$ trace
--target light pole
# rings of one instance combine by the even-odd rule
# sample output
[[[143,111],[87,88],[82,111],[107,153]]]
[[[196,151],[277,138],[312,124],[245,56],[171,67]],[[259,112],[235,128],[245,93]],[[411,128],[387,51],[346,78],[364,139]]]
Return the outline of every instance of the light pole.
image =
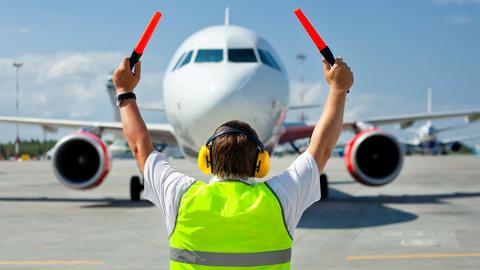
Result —
[[[16,116],[19,117],[19,73],[20,69],[23,65],[23,63],[18,62],[14,62],[13,65],[16,69]],[[19,142],[20,144],[19,133],[19,125],[17,122],[16,127],[16,133],[15,152],[15,159],[17,159],[18,160],[20,156],[20,149]]]
[[[300,65],[299,73],[300,89],[300,100],[303,106],[304,104],[304,63],[307,57],[305,54],[304,54],[301,53],[296,55],[296,59],[299,61]],[[300,113],[299,119],[301,122],[305,122],[306,118],[307,118],[303,110],[302,109],[301,115]]]

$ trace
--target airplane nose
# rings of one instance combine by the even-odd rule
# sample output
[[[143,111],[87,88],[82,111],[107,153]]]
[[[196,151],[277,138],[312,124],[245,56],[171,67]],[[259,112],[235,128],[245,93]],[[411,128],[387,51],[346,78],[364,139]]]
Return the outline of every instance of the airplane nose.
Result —
[[[257,65],[251,65],[251,67],[245,67],[241,70],[227,74],[220,75],[208,85],[203,85],[203,106],[199,108],[192,126],[197,126],[196,130],[202,130],[206,133],[199,136],[198,144],[203,144],[205,139],[212,134],[217,127],[226,122],[233,120],[240,120],[245,122],[252,126],[257,132],[261,140],[265,141],[272,136],[272,129],[278,116],[288,101],[283,99],[288,96],[288,84],[280,84],[279,80],[272,80],[262,74]]]
[[[221,124],[233,120],[240,120],[246,122],[257,132],[259,139],[265,143],[272,137],[275,127],[279,127],[283,121],[279,120],[288,103],[288,78],[285,73],[263,66],[258,63],[232,63],[227,62],[219,64],[190,65],[188,81],[184,76],[175,75],[164,81],[164,99],[171,101],[165,104],[168,119],[174,129],[184,153],[188,156],[195,156],[198,150]]]

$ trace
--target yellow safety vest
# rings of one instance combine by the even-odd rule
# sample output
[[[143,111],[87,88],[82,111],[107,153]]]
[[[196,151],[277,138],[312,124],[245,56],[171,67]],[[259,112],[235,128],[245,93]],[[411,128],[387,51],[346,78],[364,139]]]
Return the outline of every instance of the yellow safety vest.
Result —
[[[259,183],[251,185],[238,181],[231,180],[207,184],[202,182],[195,182],[182,197],[179,208],[175,227],[170,237],[170,269],[175,270],[237,269],[260,270],[283,270],[290,269],[290,264],[292,240],[285,225],[282,208],[278,199],[266,183]]]

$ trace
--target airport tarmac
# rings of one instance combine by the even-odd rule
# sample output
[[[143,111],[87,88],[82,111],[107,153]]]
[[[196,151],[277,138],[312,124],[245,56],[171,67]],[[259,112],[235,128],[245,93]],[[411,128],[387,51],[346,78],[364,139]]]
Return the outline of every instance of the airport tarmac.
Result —
[[[406,157],[403,172],[392,184],[379,188],[371,188],[355,183],[347,173],[342,159],[336,158],[331,159],[326,169],[330,182],[330,200],[316,203],[306,211],[296,231],[292,264],[295,269],[480,269],[480,176],[480,158],[471,156],[415,157]],[[129,177],[137,172],[135,163],[130,160],[115,160],[109,177],[99,188],[88,191],[75,191],[68,189],[57,182],[49,162],[0,162],[0,269],[168,269],[168,246],[166,230],[159,210],[146,201],[130,202],[128,198]],[[180,170],[196,177],[206,177],[199,174],[195,164],[185,160],[172,160]],[[293,157],[272,159],[272,175],[281,171],[292,161]]]

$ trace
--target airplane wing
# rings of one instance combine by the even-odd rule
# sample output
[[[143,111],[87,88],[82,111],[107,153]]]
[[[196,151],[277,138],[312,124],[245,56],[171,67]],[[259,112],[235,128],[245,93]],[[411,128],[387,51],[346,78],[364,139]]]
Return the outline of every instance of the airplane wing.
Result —
[[[450,144],[463,141],[473,140],[480,139],[480,134],[475,134],[477,135],[469,135],[454,137],[440,140],[444,144]]]
[[[280,137],[278,143],[281,144],[301,139],[310,137],[313,131],[314,127],[314,125],[287,125],[284,130],[284,131]]]
[[[161,112],[165,112],[165,108],[161,107],[153,107],[143,106],[139,106],[139,109],[143,111],[148,111]]]
[[[122,126],[120,122],[106,122],[84,121],[73,120],[51,119],[36,118],[14,117],[0,116],[0,122],[41,126],[43,128],[48,131],[55,131],[59,128],[65,128],[88,129],[100,134],[107,132],[113,133],[120,136],[123,136]],[[156,141],[168,144],[178,144],[174,134],[172,126],[168,124],[147,124],[147,128],[149,131],[153,140]]]
[[[435,120],[453,118],[464,117],[468,123],[480,120],[480,110],[469,110],[465,111],[440,112],[436,113],[414,114],[386,117],[373,118],[360,121],[348,122],[344,122],[344,129],[349,130],[355,130],[361,127],[362,124],[377,126],[382,125],[399,124],[402,129],[407,128],[413,125],[416,121],[427,120]]]
[[[306,105],[294,105],[288,106],[288,110],[297,110],[313,108],[317,108],[322,107],[322,104],[308,104]]]
[[[416,121],[445,119],[452,118],[464,117],[468,123],[480,120],[480,110],[469,110],[467,111],[463,111],[443,112],[435,113],[415,114],[385,117],[373,118],[360,121],[344,122],[343,125],[343,130],[358,132],[358,131],[368,127],[384,125],[399,124],[401,128],[407,128],[413,125]],[[299,139],[310,137],[314,129],[314,125],[298,124],[292,124],[286,123],[285,126],[284,131],[278,140],[280,144]]]

